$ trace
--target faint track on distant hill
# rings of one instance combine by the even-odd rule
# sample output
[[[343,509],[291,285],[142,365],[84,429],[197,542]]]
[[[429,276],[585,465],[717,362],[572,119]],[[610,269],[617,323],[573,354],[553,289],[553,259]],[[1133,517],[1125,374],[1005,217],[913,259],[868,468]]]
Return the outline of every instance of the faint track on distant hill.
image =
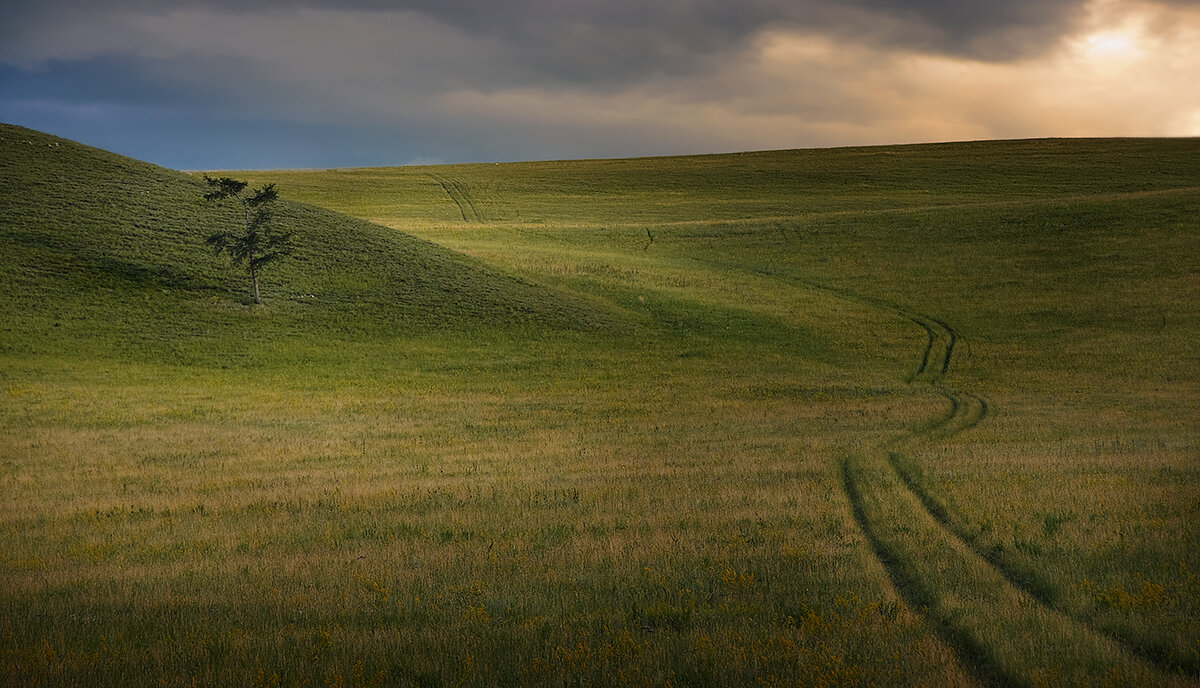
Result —
[[[1030,678],[1005,661],[1005,657],[1024,652],[1040,658],[1043,666],[1054,668],[1068,656],[1075,671],[1099,681],[1105,658],[1112,658],[1123,670],[1132,671],[1149,683],[1167,686],[1175,669],[1129,638],[1096,627],[1056,606],[1042,586],[1001,564],[954,522],[943,503],[904,460],[900,448],[909,442],[946,440],[978,426],[993,413],[993,407],[984,397],[943,384],[962,336],[945,321],[888,301],[817,283],[758,270],[762,274],[896,315],[922,329],[927,336],[921,354],[905,383],[926,387],[949,402],[947,411],[924,426],[894,438],[872,452],[844,457],[840,465],[842,486],[855,519],[901,597],[915,611],[928,616],[935,631],[956,650],[977,679],[988,685],[1030,685]],[[1023,638],[998,638],[985,620],[1016,613],[1015,629],[1033,635]],[[925,576],[928,569],[971,572],[958,578]],[[962,599],[979,600],[975,605],[962,604]],[[1047,621],[1058,627],[1054,632],[1046,630]]]
[[[469,223],[481,223],[485,222],[466,186],[455,180],[431,173],[427,173],[429,177],[438,183],[457,207],[463,221]]]

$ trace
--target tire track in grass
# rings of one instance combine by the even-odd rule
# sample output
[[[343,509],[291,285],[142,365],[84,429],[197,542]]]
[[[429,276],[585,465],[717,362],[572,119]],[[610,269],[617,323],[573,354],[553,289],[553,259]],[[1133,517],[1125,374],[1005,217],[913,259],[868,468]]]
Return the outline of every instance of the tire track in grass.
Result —
[[[954,520],[945,504],[928,487],[921,468],[898,451],[888,451],[888,459],[891,467],[928,512],[937,522],[977,555],[986,561],[1011,584],[1034,598],[1040,603],[1062,614],[1121,645],[1126,650],[1160,670],[1169,674],[1181,673],[1196,680],[1198,671],[1195,666],[1173,660],[1170,648],[1143,643],[1135,634],[1105,627],[1090,619],[1086,615],[1070,609],[1058,601],[1053,584],[1035,570],[1018,567],[1004,561],[997,550],[986,546],[970,533],[962,523]],[[937,427],[922,433],[928,439],[947,439],[978,424],[988,412],[987,400],[962,392],[953,400],[956,405],[965,397],[979,410],[956,415],[962,418],[961,425],[953,428]]]
[[[427,173],[429,177],[438,183],[453,202],[457,208],[463,221],[469,223],[483,223],[483,219],[466,188],[459,182],[431,173]]]
[[[904,470],[896,447],[909,441],[949,439],[982,423],[992,410],[985,398],[943,385],[961,336],[944,321],[883,300],[832,287],[757,270],[762,274],[897,315],[922,328],[927,335],[922,354],[906,383],[924,386],[949,401],[948,411],[925,426],[886,442],[874,452],[844,457],[840,465],[842,484],[854,518],[905,603],[928,619],[936,633],[955,650],[976,679],[989,686],[1027,686],[1081,682],[1086,685],[1183,685],[1184,679],[1150,663],[1127,643],[1059,610],[1035,589],[988,557],[954,527],[944,506],[913,474]]]
[[[901,600],[920,617],[930,621],[929,608],[935,600],[931,599],[926,588],[917,580],[909,580],[911,572],[896,563],[897,552],[886,544],[876,531],[864,510],[864,499],[859,490],[859,484],[851,475],[850,458],[846,457],[839,465],[842,487],[848,498],[854,519],[862,532],[875,557],[881,564]],[[1007,686],[1011,683],[1004,680],[1003,668],[994,661],[986,646],[982,644],[972,635],[959,632],[951,625],[939,623],[928,623],[935,635],[954,650],[964,671],[982,686]]]
[[[450,180],[450,184],[456,189],[462,199],[466,204],[475,222],[479,223],[483,223],[484,219],[467,187],[455,180]]]
[[[462,220],[465,222],[469,221],[465,210],[463,204],[459,199],[455,192],[451,190],[451,187],[447,180],[432,173],[428,173],[428,176],[439,184],[447,195],[455,205],[458,210]]]
[[[899,452],[889,450],[888,459],[892,468],[932,517],[944,528],[1002,575],[1009,583],[1034,598],[1040,603],[1108,638],[1161,671],[1171,674],[1181,671],[1195,678],[1197,673],[1195,666],[1182,666],[1172,661],[1165,650],[1143,643],[1133,634],[1108,629],[1100,626],[1084,615],[1066,608],[1056,601],[1051,584],[1034,571],[1023,570],[1005,563],[994,550],[985,547],[967,531],[963,524],[955,522],[942,500],[929,490],[918,467]],[[939,376],[930,386],[949,401],[951,411],[936,423],[908,437],[897,438],[888,444],[889,449],[907,440],[919,437],[928,440],[948,439],[977,425],[987,417],[991,407],[986,399],[972,393],[946,387],[940,380],[949,370],[955,346],[962,337],[944,320],[914,314],[941,329],[945,347]],[[929,359],[928,343],[924,360]]]
[[[857,522],[901,593],[917,601],[933,620],[940,636],[955,648],[985,682],[1001,685],[1033,685],[1041,681],[1125,682],[1134,685],[1169,685],[1173,678],[1151,665],[1125,640],[1096,629],[1056,608],[1043,591],[988,557],[954,525],[942,503],[904,465],[895,447],[910,440],[945,440],[975,427],[987,418],[991,407],[984,397],[947,387],[943,382],[961,336],[945,321],[870,298],[859,301],[882,307],[922,327],[928,336],[924,353],[909,384],[923,384],[949,401],[949,411],[927,426],[887,442],[878,453],[887,456],[848,457],[841,463],[843,484]]]

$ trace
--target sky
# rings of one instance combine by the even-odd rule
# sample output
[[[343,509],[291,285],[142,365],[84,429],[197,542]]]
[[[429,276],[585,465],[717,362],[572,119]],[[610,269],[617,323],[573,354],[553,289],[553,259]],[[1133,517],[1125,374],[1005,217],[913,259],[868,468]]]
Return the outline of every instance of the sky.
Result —
[[[5,0],[0,6],[0,119],[178,169],[308,168],[636,156],[986,139],[1094,136],[1200,136],[1200,0],[257,0]]]

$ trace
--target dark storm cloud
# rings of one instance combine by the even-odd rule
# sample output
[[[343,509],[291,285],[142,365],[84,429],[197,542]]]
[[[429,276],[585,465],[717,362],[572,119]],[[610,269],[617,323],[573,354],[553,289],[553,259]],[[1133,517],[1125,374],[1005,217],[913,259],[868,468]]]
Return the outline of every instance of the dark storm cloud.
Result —
[[[1042,49],[1065,29],[1083,0],[803,0],[746,0],[734,3],[710,0],[667,0],[660,2],[634,2],[624,1],[563,3],[552,0],[518,0],[514,2],[439,2],[435,0],[411,0],[402,4],[475,32],[495,33],[530,44],[551,47],[550,55],[587,48],[607,57],[607,62],[618,67],[626,63],[671,67],[679,60],[738,46],[764,28],[791,28],[888,45],[988,59],[1012,58]]]
[[[1024,56],[1044,48],[1066,29],[1083,0],[766,0],[642,0],[586,0],[575,2],[556,0],[320,0],[261,0],[252,4],[236,0],[204,0],[188,3],[147,0],[47,0],[10,3],[0,13],[5,28],[2,35],[16,37],[27,23],[51,21],[63,11],[83,11],[98,15],[116,12],[163,14],[184,9],[206,8],[223,11],[260,13],[272,9],[320,9],[332,11],[415,11],[457,29],[503,43],[526,66],[551,77],[588,80],[623,79],[646,73],[680,73],[704,68],[705,63],[739,47],[766,27],[800,29],[862,42],[993,60]]]
[[[263,166],[286,164],[347,164],[639,155],[803,146],[1049,135],[1149,135],[1195,131],[1200,125],[1200,96],[1191,96],[1200,38],[1200,0],[363,0],[39,0],[0,0],[0,119],[34,126],[55,124],[54,134],[88,136],[87,141],[179,167],[229,167],[231,151],[254,151]],[[239,142],[225,150],[199,145],[189,131],[217,126]],[[312,151],[319,159],[308,160],[285,151]]]

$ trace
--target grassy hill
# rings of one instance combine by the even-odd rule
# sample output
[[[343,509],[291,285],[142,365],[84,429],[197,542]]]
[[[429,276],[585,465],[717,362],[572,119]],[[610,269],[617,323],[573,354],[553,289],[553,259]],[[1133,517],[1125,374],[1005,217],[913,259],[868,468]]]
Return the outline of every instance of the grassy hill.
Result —
[[[1200,470],[1196,458],[1200,238],[1200,145],[1194,140],[1050,140],[772,152],[700,157],[233,174],[279,185],[301,250],[265,275],[265,307],[249,307],[247,277],[208,253],[202,238],[231,216],[202,202],[199,179],[13,127],[0,128],[1,287],[0,383],[0,683],[79,685],[1021,685],[1188,685],[1200,669]]]
[[[1197,534],[1186,522],[1198,498],[1194,436],[1199,365],[1191,335],[1200,329],[1200,288],[1193,260],[1200,235],[1200,143],[1193,138],[1006,141],[756,153],[693,157],[283,172],[275,176],[291,196],[398,227],[540,280],[593,292],[636,287],[681,297],[703,293],[708,300],[774,316],[877,364],[911,348],[863,312],[835,312],[810,300],[821,294],[933,328],[954,367],[940,391],[951,400],[951,425],[968,420],[953,414],[992,414],[967,434],[938,432],[941,441],[930,448],[892,453],[894,467],[933,517],[1027,594],[1164,665],[1200,667],[1184,608],[1195,604],[1200,591],[1185,552]],[[911,580],[921,572],[898,567],[891,572],[914,604],[936,605],[954,585],[939,574],[932,591]],[[878,535],[874,546],[891,559],[926,556],[927,545],[908,552]],[[958,649],[994,657],[995,650],[972,650],[974,639],[997,630],[948,626],[967,636]],[[1109,509],[1141,511],[1147,519],[1128,536],[1112,533],[1132,525]],[[1053,623],[1024,619],[1006,632],[1031,639],[1022,626]],[[1021,672],[992,667],[1010,682]],[[1179,572],[1157,580],[1149,571]],[[1116,550],[1130,557],[1117,565]]]
[[[376,339],[442,329],[469,331],[527,326],[537,329],[588,329],[612,323],[613,316],[590,305],[520,281],[430,243],[314,207],[285,200],[278,212],[278,223],[296,233],[296,252],[270,269],[265,277],[267,308],[249,307],[246,272],[211,254],[203,239],[212,232],[238,222],[234,208],[212,206],[203,200],[204,186],[193,177],[7,124],[0,129],[0,209],[4,262],[1,308],[8,314],[0,340],[6,353],[111,355],[128,360],[253,359],[255,347],[278,339]]]
[[[383,168],[278,171],[270,173],[294,196],[387,224],[404,223],[408,226],[463,224],[627,226],[645,224],[793,221],[812,214],[892,212],[985,203],[1009,203],[1195,187],[1195,139],[1043,139],[741,153],[699,156]]]

